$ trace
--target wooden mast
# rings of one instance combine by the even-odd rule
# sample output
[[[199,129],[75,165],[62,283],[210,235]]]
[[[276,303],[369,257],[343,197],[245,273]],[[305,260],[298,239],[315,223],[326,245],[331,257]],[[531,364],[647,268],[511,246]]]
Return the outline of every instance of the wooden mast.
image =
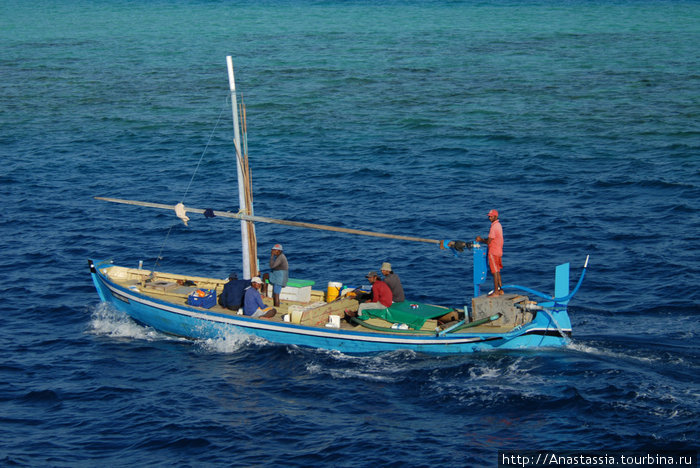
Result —
[[[245,211],[247,214],[254,215],[251,171],[250,170],[248,154],[247,135],[246,109],[243,101],[243,97],[241,96],[240,114],[242,119],[241,125],[243,149],[243,168],[245,195],[245,203],[246,201]],[[255,230],[255,225],[253,221],[248,220],[246,223],[248,232],[249,247],[250,257],[252,259],[251,268],[251,277],[259,275],[259,269],[257,251],[257,240]]]

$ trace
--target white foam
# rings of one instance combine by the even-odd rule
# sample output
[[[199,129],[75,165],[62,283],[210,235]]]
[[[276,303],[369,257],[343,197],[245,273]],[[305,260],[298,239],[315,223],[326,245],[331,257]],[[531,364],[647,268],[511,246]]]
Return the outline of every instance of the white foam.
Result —
[[[197,340],[196,345],[200,350],[218,353],[229,354],[237,352],[251,345],[256,345],[260,346],[271,345],[270,342],[262,338],[248,334],[241,330],[230,329],[222,332],[222,336],[210,339]]]
[[[607,357],[612,357],[618,359],[625,359],[636,360],[641,362],[650,363],[658,362],[662,361],[666,363],[668,362],[658,357],[653,357],[641,356],[616,352],[609,350],[596,348],[594,347],[578,343],[571,342],[565,346],[568,349],[588,354],[597,355]]]
[[[100,303],[92,313],[89,325],[88,332],[97,335],[121,338],[126,338],[139,339],[151,341],[166,339],[174,339],[151,328],[142,326],[133,321],[128,315],[104,303]]]
[[[469,370],[469,375],[470,379],[476,380],[483,379],[493,379],[497,378],[502,375],[502,370],[495,368],[473,368]]]
[[[100,303],[92,313],[87,333],[115,338],[126,338],[150,341],[165,340],[192,342],[191,340],[162,333],[150,327],[143,326],[137,323],[126,314],[105,303]],[[234,353],[250,345],[269,346],[270,342],[262,338],[250,335],[241,330],[228,329],[220,331],[220,337],[208,339],[197,340],[193,342],[201,351],[220,353]]]
[[[470,404],[476,401],[491,405],[496,401],[506,399],[514,393],[524,398],[538,398],[541,394],[541,390],[547,388],[546,377],[538,374],[531,366],[531,362],[527,358],[519,357],[513,361],[507,363],[502,359],[471,359],[468,363],[469,368],[456,371],[449,376],[445,376],[443,372],[436,373],[430,377],[430,386],[432,393],[449,397]]]
[[[327,365],[320,365],[316,363],[310,363],[305,367],[310,374],[326,374],[338,379],[357,379],[376,382],[396,382],[401,380],[407,371],[418,365],[415,361],[417,354],[411,350],[399,350],[377,355],[359,355],[345,354],[339,351],[319,350],[310,351],[323,354],[341,364],[352,366],[345,368],[338,367],[334,368]]]

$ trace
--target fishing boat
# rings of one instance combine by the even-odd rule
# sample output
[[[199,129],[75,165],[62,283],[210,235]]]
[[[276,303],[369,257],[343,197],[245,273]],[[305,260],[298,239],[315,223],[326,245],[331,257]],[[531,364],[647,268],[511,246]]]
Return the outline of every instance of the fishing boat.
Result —
[[[164,333],[192,339],[224,339],[234,333],[243,332],[278,344],[335,350],[347,353],[371,353],[403,350],[439,354],[456,354],[498,349],[514,349],[564,346],[569,342],[572,330],[567,308],[569,302],[582,284],[588,264],[587,256],[577,284],[570,292],[570,264],[562,264],[555,268],[553,293],[545,293],[518,285],[504,285],[502,295],[481,294],[487,271],[487,246],[477,242],[431,239],[375,232],[257,216],[253,211],[247,150],[244,107],[238,105],[231,57],[227,57],[233,116],[234,137],[239,185],[239,202],[241,210],[237,213],[149,202],[100,197],[95,198],[106,201],[174,211],[185,223],[189,212],[240,220],[243,258],[242,278],[212,278],[145,269],[142,264],[133,267],[116,265],[110,260],[89,260],[90,273],[100,299],[139,323]],[[294,227],[435,244],[441,249],[449,249],[465,258],[470,251],[473,264],[471,303],[455,307],[407,300],[382,309],[365,310],[357,316],[362,290],[333,282],[319,288],[314,281],[290,279],[280,294],[276,316],[269,318],[255,318],[242,314],[242,309],[220,302],[222,291],[233,281],[248,281],[258,275],[255,222],[272,223]],[[272,304],[272,298],[264,297],[265,304]]]

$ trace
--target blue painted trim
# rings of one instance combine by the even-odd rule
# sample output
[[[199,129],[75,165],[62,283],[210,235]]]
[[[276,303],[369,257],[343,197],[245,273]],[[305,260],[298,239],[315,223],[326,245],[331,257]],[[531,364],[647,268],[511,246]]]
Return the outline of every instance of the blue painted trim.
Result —
[[[128,315],[138,322],[154,328],[162,332],[194,339],[208,339],[225,338],[229,333],[240,331],[263,338],[275,343],[336,350],[348,353],[370,353],[409,349],[418,352],[442,354],[456,354],[495,349],[508,349],[561,346],[566,344],[566,337],[562,337],[555,326],[545,314],[538,314],[530,324],[508,333],[452,333],[448,336],[423,335],[419,336],[408,336],[401,334],[374,333],[354,330],[325,329],[280,322],[273,322],[243,316],[224,314],[185,305],[174,304],[150,297],[113,283],[101,273],[98,266],[91,274],[101,299]],[[569,320],[565,308],[553,313],[565,335],[571,333]]]
[[[501,287],[504,289],[514,289],[523,291],[539,297],[545,299],[552,301],[552,304],[557,304],[566,305],[569,301],[576,294],[580,287],[586,274],[588,261],[588,256],[586,262],[583,268],[581,275],[577,284],[572,292],[562,297],[553,297],[545,293],[529,288],[517,285],[505,285]],[[540,304],[544,306],[549,306],[544,304]],[[568,284],[568,278],[567,280],[567,286]]]

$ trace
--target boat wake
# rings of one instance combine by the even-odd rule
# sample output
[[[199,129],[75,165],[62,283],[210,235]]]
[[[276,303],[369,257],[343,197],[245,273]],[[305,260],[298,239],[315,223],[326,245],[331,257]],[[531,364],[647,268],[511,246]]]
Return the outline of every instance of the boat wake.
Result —
[[[262,338],[250,335],[242,331],[231,331],[227,330],[219,337],[211,339],[200,339],[195,342],[195,346],[201,351],[211,353],[232,354],[245,349],[251,346],[273,346],[273,344]]]
[[[539,365],[526,357],[516,357],[512,355],[504,355],[487,359],[464,361],[451,368],[447,367],[436,371],[430,376],[427,387],[437,402],[443,400],[451,401],[458,405],[470,406],[477,404],[495,408],[501,405],[506,406],[539,400],[547,384],[547,377],[542,375],[538,369]]]
[[[619,359],[627,361],[635,361],[639,363],[652,364],[660,362],[667,364],[669,364],[668,358],[658,355],[649,355],[633,354],[630,352],[619,352],[609,349],[601,348],[581,343],[571,342],[566,347],[566,349],[598,357]],[[681,364],[684,362],[681,361],[676,364]]]
[[[338,351],[320,350],[306,350],[324,359],[320,362],[311,358],[305,367],[310,374],[325,375],[338,380],[355,379],[370,382],[391,382],[395,383],[410,380],[415,373],[424,374],[428,368],[432,371],[444,367],[451,368],[455,363],[449,360],[436,362],[434,356],[423,355],[412,350],[398,350],[375,355],[361,355],[345,354]]]
[[[117,338],[125,338],[145,340],[149,341],[166,340],[179,340],[179,338],[175,338],[161,333],[151,328],[142,326],[133,321],[127,314],[117,310],[105,303],[101,303],[95,307],[91,315],[88,332],[95,335]]]
[[[126,314],[113,308],[105,303],[100,303],[92,313],[89,325],[88,332],[99,336],[106,336],[114,338],[122,338],[151,341],[175,341],[192,342],[191,340],[161,333],[149,327],[143,326],[135,322]],[[252,345],[257,346],[268,346],[272,345],[269,341],[246,333],[242,331],[234,331],[226,330],[220,332],[220,337],[209,339],[202,339],[194,341],[195,347],[204,352],[229,354],[237,352]]]

